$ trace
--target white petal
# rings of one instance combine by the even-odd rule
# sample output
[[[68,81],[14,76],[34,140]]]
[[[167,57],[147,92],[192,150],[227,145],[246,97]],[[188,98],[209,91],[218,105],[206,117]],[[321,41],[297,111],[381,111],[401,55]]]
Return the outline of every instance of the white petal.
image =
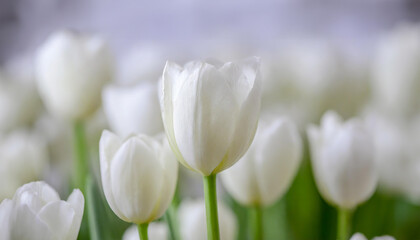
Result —
[[[257,58],[253,58],[238,64],[240,68],[229,75],[234,76],[240,74],[237,78],[233,78],[230,83],[237,101],[240,108],[238,115],[231,116],[232,118],[236,116],[235,121],[233,138],[229,148],[229,152],[225,160],[213,171],[216,173],[228,168],[237,162],[243,155],[247,151],[253,140],[257,127],[259,116],[261,101],[261,80],[259,74],[259,61]],[[238,68],[238,66],[233,65],[229,68],[233,69]]]
[[[108,203],[111,209],[119,216],[117,204],[115,202],[114,195],[113,197],[111,186],[111,162],[114,158],[115,154],[121,145],[122,143],[119,137],[114,134],[110,132],[105,130],[102,135],[99,145],[100,157],[100,163],[102,186],[103,190]]]
[[[54,238],[50,228],[44,222],[40,220],[32,210],[26,205],[16,205],[11,227],[11,239],[28,240],[53,240]]]
[[[75,189],[68,198],[67,202],[73,209],[75,213],[68,235],[68,240],[76,239],[78,235],[83,215],[84,209],[84,203],[85,203],[83,194],[82,193],[79,189]]]
[[[13,203],[11,200],[7,199],[6,199],[1,202],[0,207],[0,239],[2,239],[6,240],[10,238],[10,223],[12,215],[13,207]]]
[[[52,202],[44,206],[37,215],[38,219],[45,223],[49,228],[53,234],[53,238],[57,239],[62,238],[68,240],[75,240],[75,237],[70,238],[69,234],[74,235],[70,231],[73,221],[75,217],[75,212],[71,205],[63,201],[55,201],[57,202]]]
[[[35,213],[39,212],[43,206],[51,202],[60,201],[59,195],[54,189],[44,182],[33,182],[26,184],[19,188],[14,195],[13,200],[16,204],[21,205],[26,205]]]

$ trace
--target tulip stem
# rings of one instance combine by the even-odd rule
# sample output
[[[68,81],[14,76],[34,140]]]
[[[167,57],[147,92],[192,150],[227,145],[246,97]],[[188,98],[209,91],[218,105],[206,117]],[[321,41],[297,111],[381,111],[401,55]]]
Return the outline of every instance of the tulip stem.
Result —
[[[338,208],[338,216],[337,235],[337,240],[347,240],[349,236],[350,230],[350,223],[351,217],[350,210],[341,208]]]
[[[73,182],[76,187],[80,189],[85,194],[85,188],[88,171],[88,154],[84,127],[83,122],[78,121],[74,125],[74,148],[75,162]]]
[[[249,208],[249,212],[250,226],[252,228],[252,232],[253,240],[262,240],[263,238],[263,212],[261,207],[259,206],[256,206]]]
[[[138,229],[140,240],[148,240],[148,229],[149,223],[144,223],[142,224],[138,224]]]
[[[211,175],[203,177],[206,212],[207,232],[207,240],[219,240],[220,238],[218,218],[217,196],[216,187],[216,174],[211,174]]]

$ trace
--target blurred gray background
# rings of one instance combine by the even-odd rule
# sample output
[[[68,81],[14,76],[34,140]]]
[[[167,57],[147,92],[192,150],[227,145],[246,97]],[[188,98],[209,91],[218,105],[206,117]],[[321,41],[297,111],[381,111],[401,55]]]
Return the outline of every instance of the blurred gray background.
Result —
[[[184,0],[162,1],[116,0],[0,0],[0,63],[13,56],[30,54],[52,31],[62,28],[67,28],[81,31],[98,33],[107,38],[117,54],[141,42],[145,42],[161,44],[180,51],[187,51],[209,42],[225,42],[267,48],[274,47],[279,40],[298,38],[327,38],[353,48],[361,49],[368,48],[378,35],[399,23],[418,21],[420,17],[420,1],[416,0],[283,0],[276,1],[264,0],[255,1],[245,0],[214,0],[210,1]]]

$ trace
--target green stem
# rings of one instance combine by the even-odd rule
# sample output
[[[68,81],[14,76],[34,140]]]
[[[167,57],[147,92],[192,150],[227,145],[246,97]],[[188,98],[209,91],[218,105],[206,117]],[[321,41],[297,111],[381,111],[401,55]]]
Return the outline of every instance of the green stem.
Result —
[[[76,122],[74,125],[74,149],[75,163],[73,181],[75,187],[80,189],[84,194],[85,192],[86,179],[88,174],[88,154],[84,127],[83,122]]]
[[[208,176],[203,176],[204,188],[205,201],[206,211],[207,233],[207,240],[220,240],[219,226],[218,219],[217,197],[216,188],[216,173]]]
[[[149,223],[144,223],[142,224],[138,224],[138,229],[140,240],[148,240],[148,227]]]
[[[164,218],[168,225],[171,239],[173,240],[177,240],[179,239],[178,236],[176,220],[176,207],[173,200],[170,206],[165,213]]]
[[[262,240],[263,238],[263,216],[262,218],[263,213],[262,208],[258,206],[253,207],[249,208],[249,212],[250,216],[249,217],[250,221],[250,225],[252,229],[252,235],[254,240]]]
[[[349,237],[350,230],[351,214],[350,210],[341,208],[338,208],[338,216],[337,235],[337,240],[347,240]]]

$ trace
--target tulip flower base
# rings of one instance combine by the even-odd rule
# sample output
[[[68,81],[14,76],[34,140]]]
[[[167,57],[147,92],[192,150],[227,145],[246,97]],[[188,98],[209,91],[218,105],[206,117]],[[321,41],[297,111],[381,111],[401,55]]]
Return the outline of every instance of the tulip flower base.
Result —
[[[216,189],[216,173],[211,175],[203,177],[206,212],[207,228],[207,232],[208,240],[220,240],[219,226],[218,219],[217,194]]]

